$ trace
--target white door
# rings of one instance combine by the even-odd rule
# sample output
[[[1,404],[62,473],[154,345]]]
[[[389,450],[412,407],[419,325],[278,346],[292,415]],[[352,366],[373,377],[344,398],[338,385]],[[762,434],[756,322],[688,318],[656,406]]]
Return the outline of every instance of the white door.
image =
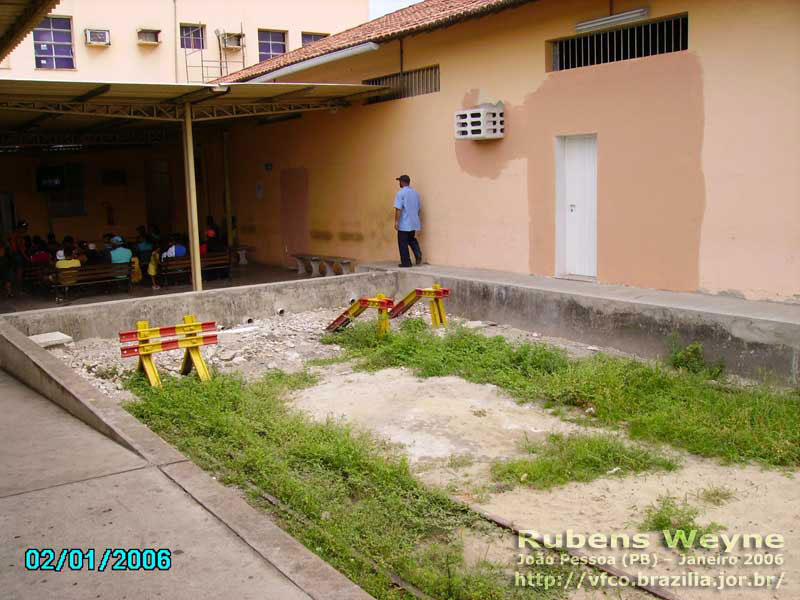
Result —
[[[558,184],[557,191],[558,217],[557,264],[557,272],[561,275],[574,275],[590,277],[596,277],[597,204],[596,195],[597,170],[596,135],[581,135],[559,137],[557,173]]]

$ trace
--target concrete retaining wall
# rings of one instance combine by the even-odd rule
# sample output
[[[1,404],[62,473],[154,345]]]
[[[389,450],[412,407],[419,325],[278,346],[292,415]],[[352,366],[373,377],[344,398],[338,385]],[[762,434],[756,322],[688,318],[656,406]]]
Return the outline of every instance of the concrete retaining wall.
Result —
[[[184,315],[193,314],[201,321],[212,320],[226,327],[246,322],[248,318],[256,319],[274,316],[281,307],[290,313],[322,308],[330,308],[347,305],[352,298],[383,293],[389,296],[396,295],[396,273],[377,272],[217,289],[200,292],[184,293],[20,312],[3,315],[0,319],[12,325],[27,336],[54,331],[63,332],[77,340],[94,337],[115,338],[120,331],[134,329],[138,320],[148,320],[154,327],[179,323]]]
[[[784,383],[797,384],[800,359],[800,325],[772,320],[661,306],[628,300],[616,300],[572,293],[563,293],[518,285],[496,283],[449,276],[433,276],[409,270],[398,273],[398,286],[400,291],[429,286],[435,282],[453,290],[446,304],[448,312],[473,320],[486,320],[510,325],[521,329],[595,345],[614,348],[646,358],[662,358],[668,355],[675,335],[684,343],[702,341],[706,357],[710,362],[723,361],[727,372],[760,379],[776,377]]]

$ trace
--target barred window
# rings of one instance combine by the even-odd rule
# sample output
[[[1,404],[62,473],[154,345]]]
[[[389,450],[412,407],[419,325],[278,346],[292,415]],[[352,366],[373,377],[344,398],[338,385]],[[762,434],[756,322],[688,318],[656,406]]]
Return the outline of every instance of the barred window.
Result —
[[[366,100],[368,104],[432,93],[440,91],[440,75],[439,66],[436,65],[415,70],[391,74],[362,81],[366,85],[373,85],[386,86],[393,89],[390,93]]]
[[[632,59],[686,50],[688,49],[688,14],[642,24],[630,26],[610,31],[598,32],[553,42],[553,70],[563,70]]]
[[[71,23],[71,17],[47,17],[33,30],[33,37],[35,52],[35,68],[40,69],[75,69]]]
[[[316,42],[328,36],[328,34],[323,34],[302,32],[302,47]]]
[[[180,36],[181,48],[188,49],[205,49],[205,26],[196,24],[194,25],[182,24],[180,27]]]
[[[276,56],[286,53],[286,33],[282,31],[258,30],[259,52],[259,62],[264,61]]]

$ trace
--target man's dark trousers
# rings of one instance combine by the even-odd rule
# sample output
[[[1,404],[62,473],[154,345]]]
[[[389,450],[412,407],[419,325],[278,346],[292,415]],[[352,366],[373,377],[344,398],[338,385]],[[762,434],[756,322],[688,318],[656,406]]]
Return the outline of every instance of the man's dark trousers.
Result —
[[[412,266],[408,248],[410,246],[414,254],[416,261],[420,263],[422,255],[419,243],[415,236],[416,231],[402,231],[398,230],[398,244],[401,261],[402,266]]]

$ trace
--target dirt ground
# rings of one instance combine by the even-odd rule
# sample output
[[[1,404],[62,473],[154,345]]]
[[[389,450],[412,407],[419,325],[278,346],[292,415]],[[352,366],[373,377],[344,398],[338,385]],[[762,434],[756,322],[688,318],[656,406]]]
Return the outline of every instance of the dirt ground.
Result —
[[[648,536],[647,548],[622,550],[580,548],[583,553],[637,576],[673,575],[675,579],[654,581],[680,600],[729,599],[733,600],[800,599],[800,483],[797,474],[748,466],[727,466],[662,447],[683,462],[676,472],[605,478],[586,484],[575,483],[545,492],[495,483],[489,471],[494,461],[523,456],[521,441],[542,439],[551,432],[587,431],[585,427],[561,419],[538,404],[519,404],[492,385],[476,385],[454,377],[420,379],[405,369],[391,369],[372,374],[354,371],[349,363],[313,368],[321,377],[319,385],[296,393],[292,404],[315,419],[340,418],[400,445],[418,477],[427,484],[445,489],[453,497],[512,523],[516,528],[550,536],[571,531],[575,534],[637,534],[644,510],[666,492],[701,509],[699,523],[717,522],[725,527],[722,534],[779,534],[785,539],[783,549],[744,549],[740,543],[729,552],[698,551],[687,556],[728,560],[715,565],[680,564],[683,554],[663,548],[654,533]],[[222,371],[238,371],[251,378],[273,368],[297,371],[310,359],[336,355],[338,348],[319,344],[319,333],[340,311],[321,310],[246,323],[221,334],[219,347],[203,349],[210,366]],[[134,364],[119,357],[119,346],[114,340],[84,340],[52,351],[93,383],[118,399],[127,398],[118,381],[119,371]],[[464,540],[468,555],[477,560],[487,555],[512,565],[520,553],[514,536],[504,535],[488,541],[485,536]],[[544,341],[564,347],[572,356],[585,356],[601,349],[488,323],[470,322],[466,325],[489,335],[502,335],[514,340]],[[706,505],[697,494],[711,485],[731,488],[735,497],[721,506]],[[643,592],[606,586],[602,591],[575,593],[574,598],[641,597]],[[158,355],[159,368],[174,372],[179,368],[180,352]],[[653,565],[628,563],[646,557]],[[523,573],[536,568],[522,565],[517,568]],[[711,577],[702,582],[691,574]],[[411,316],[424,313],[420,307]]]

